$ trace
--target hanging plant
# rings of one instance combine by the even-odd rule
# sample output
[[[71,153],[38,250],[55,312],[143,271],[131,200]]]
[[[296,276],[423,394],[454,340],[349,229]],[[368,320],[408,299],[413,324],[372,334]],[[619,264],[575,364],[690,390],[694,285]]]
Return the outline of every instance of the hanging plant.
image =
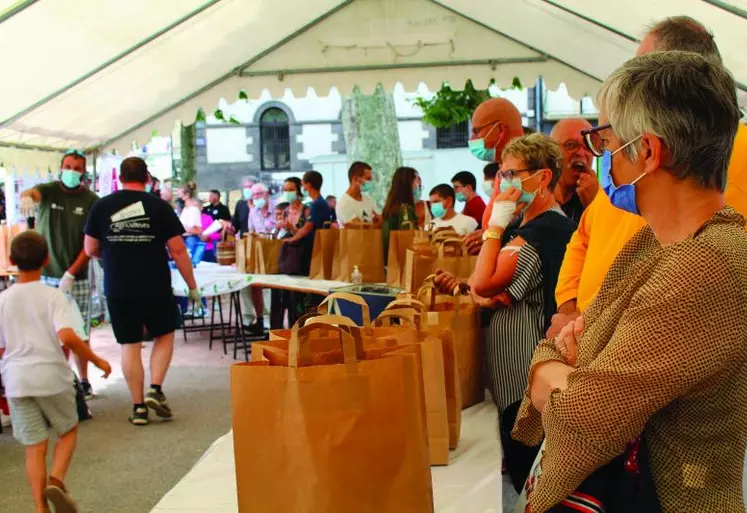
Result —
[[[180,184],[184,185],[194,181],[196,174],[196,153],[195,149],[196,129],[196,124],[190,125],[182,125],[180,131],[181,157],[180,161],[179,178]]]
[[[440,90],[430,99],[419,97],[414,99],[414,104],[423,111],[423,121],[428,123],[438,128],[446,128],[469,119],[478,105],[491,97],[488,89],[482,90],[477,90],[469,79],[461,91],[452,89],[448,83],[444,82]],[[513,78],[511,89],[522,89],[522,84],[518,77]],[[489,85],[493,85],[496,81],[492,80]]]

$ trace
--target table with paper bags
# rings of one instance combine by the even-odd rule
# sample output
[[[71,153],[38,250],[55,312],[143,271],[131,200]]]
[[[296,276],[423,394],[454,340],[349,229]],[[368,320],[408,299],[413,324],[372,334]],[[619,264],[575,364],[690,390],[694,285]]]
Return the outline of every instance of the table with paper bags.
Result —
[[[289,338],[252,346],[252,362],[235,364],[231,369],[231,387],[235,461],[239,511],[243,513],[259,512],[336,513],[348,512],[375,513],[383,512],[428,513],[433,511],[433,497],[428,452],[421,352],[418,345],[396,344],[396,337],[378,345],[360,328],[345,317],[321,315],[305,319],[305,325],[296,324],[290,331]]]
[[[339,299],[357,304],[361,307],[363,320],[359,352],[366,355],[368,351],[394,351],[401,347],[415,345],[419,349],[422,364],[419,368],[422,376],[425,393],[424,400],[429,447],[429,460],[432,465],[447,465],[449,461],[449,450],[457,448],[461,427],[461,400],[460,383],[452,331],[438,328],[427,330],[423,328],[425,306],[411,299],[394,301],[372,324],[368,306],[360,296],[344,293],[336,293],[327,297],[318,308],[318,313],[310,313],[300,318],[297,324],[301,325],[320,315],[326,315],[333,302]],[[269,342],[252,344],[252,361],[260,361],[288,348],[291,330],[271,330]],[[322,338],[315,341],[314,352],[316,358],[325,359],[331,342]],[[400,324],[392,325],[392,320]]]
[[[266,233],[249,233],[236,241],[236,263],[238,272],[249,274],[279,274],[279,258],[283,243],[282,239],[276,239],[272,234]]]

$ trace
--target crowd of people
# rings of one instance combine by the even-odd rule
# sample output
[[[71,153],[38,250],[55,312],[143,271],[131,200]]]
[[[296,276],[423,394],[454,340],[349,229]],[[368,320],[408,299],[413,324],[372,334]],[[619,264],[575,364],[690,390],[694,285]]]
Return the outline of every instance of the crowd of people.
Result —
[[[189,286],[191,300],[200,301],[188,250],[204,242],[204,260],[215,262],[217,242],[226,235],[266,234],[284,241],[278,263],[281,274],[308,275],[315,231],[330,226],[348,227],[369,223],[381,229],[385,260],[392,231],[431,227],[452,227],[478,261],[472,275],[465,284],[447,272],[439,272],[434,283],[445,294],[464,289],[483,310],[486,386],[498,409],[505,467],[517,491],[530,491],[527,511],[626,511],[744,511],[742,480],[747,433],[747,302],[743,296],[747,287],[747,128],[740,125],[735,82],[723,65],[712,34],[698,21],[680,15],[651,26],[636,55],[603,82],[598,127],[583,119],[563,119],[546,135],[524,129],[520,111],[506,98],[489,98],[473,112],[469,151],[485,163],[481,180],[465,170],[424,194],[420,174],[413,167],[396,168],[381,211],[372,197],[377,171],[363,161],[349,166],[349,188],[338,198],[322,195],[323,176],[314,170],[285,180],[278,198],[272,198],[266,186],[247,177],[242,184],[242,197],[231,214],[218,191],[210,191],[208,204],[202,206],[192,185],[179,188],[176,197],[149,174],[142,158],[127,158],[120,167],[123,190],[101,199],[81,184],[86,156],[74,150],[62,158],[60,181],[36,187],[21,194],[21,211],[37,216],[37,230],[14,238],[10,258],[20,271],[19,284],[0,296],[0,357],[17,439],[27,447],[27,469],[38,512],[48,511],[45,499],[74,508],[63,483],[77,431],[59,340],[74,353],[82,386],[89,397],[88,362],[109,373],[109,365],[89,349],[90,306],[89,259],[100,258],[104,266],[106,295],[116,341],[122,345],[122,369],[133,400],[132,424],[147,425],[150,411],[167,420],[173,415],[163,391],[177,324],[168,263],[170,257]],[[315,306],[315,296],[287,291],[272,291],[270,328],[291,324]],[[254,287],[243,296],[246,326],[257,335],[265,331],[263,290]],[[155,338],[147,392],[141,355],[144,328]],[[47,423],[61,435],[49,478],[46,471]],[[86,324],[82,337],[71,330],[71,300],[76,304]],[[31,337],[18,333],[18,323],[37,326]],[[533,468],[542,468],[538,478],[526,480]]]

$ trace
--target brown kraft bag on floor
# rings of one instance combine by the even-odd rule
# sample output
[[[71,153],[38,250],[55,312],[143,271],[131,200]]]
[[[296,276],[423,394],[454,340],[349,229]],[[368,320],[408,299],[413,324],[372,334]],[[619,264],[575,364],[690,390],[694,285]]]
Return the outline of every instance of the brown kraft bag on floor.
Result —
[[[375,513],[386,512],[411,513],[433,513],[433,502],[424,415],[422,379],[418,374],[418,351],[412,350],[369,360],[357,360],[354,340],[348,327],[326,326],[328,330],[338,332],[344,364],[311,365],[311,338],[317,326],[295,329],[289,343],[288,366],[277,366],[265,361],[236,364],[231,369],[231,386],[235,460],[239,513],[293,512],[298,513]]]

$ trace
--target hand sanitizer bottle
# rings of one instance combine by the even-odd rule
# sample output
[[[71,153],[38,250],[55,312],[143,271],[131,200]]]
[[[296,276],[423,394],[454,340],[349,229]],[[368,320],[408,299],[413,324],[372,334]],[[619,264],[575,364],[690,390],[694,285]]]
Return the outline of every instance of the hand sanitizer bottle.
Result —
[[[358,266],[354,266],[354,269],[351,276],[351,282],[358,285],[362,284],[363,277],[361,272],[359,271]]]

